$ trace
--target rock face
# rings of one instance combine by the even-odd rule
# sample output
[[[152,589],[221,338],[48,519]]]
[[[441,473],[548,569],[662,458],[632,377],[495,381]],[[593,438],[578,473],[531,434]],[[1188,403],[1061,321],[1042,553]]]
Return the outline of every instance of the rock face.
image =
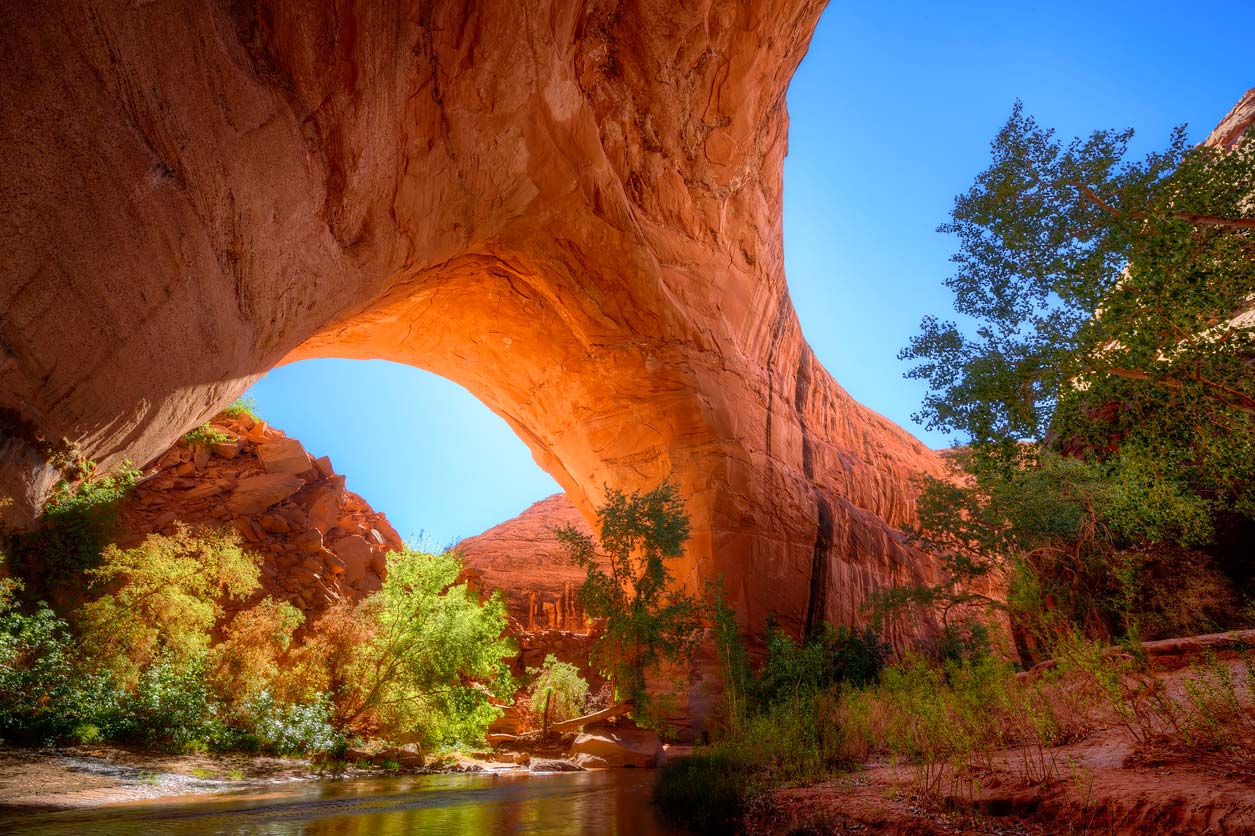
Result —
[[[663,765],[665,755],[660,738],[655,732],[624,724],[620,726],[588,726],[583,734],[578,735],[572,745],[571,754],[575,763],[584,768],[621,768],[626,767],[649,768]]]
[[[821,0],[602,3],[597,0],[301,3],[249,2],[72,5],[35,0],[1,8],[0,227],[8,249],[0,284],[0,480],[7,526],[28,525],[57,475],[49,458],[66,440],[107,469],[125,458],[147,463],[277,364],[310,357],[383,358],[422,367],[462,384],[511,425],[586,517],[602,501],[604,485],[634,490],[673,474],[689,504],[693,535],[678,575],[690,588],[719,575],[748,627],[760,631],[770,611],[795,630],[823,618],[852,623],[871,591],[935,578],[935,562],[903,545],[900,529],[914,514],[913,475],[940,472],[938,458],[905,431],[853,401],[817,362],[804,340],[785,285],[780,181],[787,144],[786,89],[824,4]]]
[[[500,589],[504,594],[510,616],[526,631],[549,630],[585,631],[585,618],[575,599],[575,591],[585,578],[584,570],[573,564],[554,534],[555,529],[570,525],[590,537],[593,533],[588,523],[565,495],[557,494],[535,503],[518,516],[462,541],[456,547],[468,565],[482,571],[484,585],[490,589]]]
[[[235,418],[220,416],[210,425],[216,431],[238,437],[238,443],[207,446],[179,442],[156,459],[143,480],[121,505],[118,540],[123,546],[135,545],[150,533],[170,533],[177,524],[235,528],[247,549],[261,557],[261,587],[253,598],[268,596],[294,604],[311,623],[325,608],[341,600],[354,601],[380,588],[384,572],[383,554],[403,545],[384,515],[377,513],[360,497],[344,490],[344,477],[335,475],[325,458],[326,476],[296,439],[246,416]],[[285,471],[268,474],[273,462],[263,451],[285,450]],[[327,518],[317,517],[320,508]]]

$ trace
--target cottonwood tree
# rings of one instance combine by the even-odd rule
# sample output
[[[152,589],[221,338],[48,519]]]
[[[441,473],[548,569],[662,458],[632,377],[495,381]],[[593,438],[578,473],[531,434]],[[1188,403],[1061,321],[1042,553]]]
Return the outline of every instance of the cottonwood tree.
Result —
[[[573,560],[588,573],[576,596],[589,617],[605,619],[605,630],[594,648],[594,660],[610,680],[616,695],[634,703],[638,722],[650,723],[661,713],[656,697],[646,690],[646,675],[666,660],[679,665],[688,661],[701,638],[701,602],[674,587],[666,562],[680,557],[691,528],[677,487],[669,480],[650,491],[627,494],[608,488],[606,501],[598,511],[599,547],[592,539],[570,525],[557,530],[557,535]]]
[[[954,292],[959,322],[928,316],[900,358],[914,363],[907,375],[930,385],[917,421],[967,437],[966,482],[925,484],[923,539],[948,554],[959,578],[976,579],[1009,554],[1065,555],[1075,587],[1088,582],[1082,558],[1096,542],[1102,555],[1129,554],[1156,544],[1205,545],[1216,519],[1255,515],[1255,141],[1228,150],[1189,146],[1184,128],[1175,129],[1165,150],[1130,158],[1131,131],[1100,131],[1064,144],[1017,105],[992,144],[992,164],[955,203],[950,221],[939,230],[957,236],[956,273],[945,282]],[[932,588],[933,602],[964,602],[964,590]],[[1102,560],[1097,575],[1115,570]]]

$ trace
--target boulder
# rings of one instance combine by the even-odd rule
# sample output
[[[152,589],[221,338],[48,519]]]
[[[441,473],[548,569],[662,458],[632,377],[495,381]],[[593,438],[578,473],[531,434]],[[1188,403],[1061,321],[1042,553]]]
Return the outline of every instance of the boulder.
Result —
[[[302,498],[302,504],[307,510],[310,525],[319,530],[323,535],[327,535],[338,525],[341,505],[343,501],[345,478],[341,475],[326,480],[312,487]]]
[[[620,724],[619,726],[590,726],[573,741],[570,753],[574,761],[583,768],[650,767],[660,766],[666,760],[660,737],[653,731]]]
[[[258,514],[300,490],[304,485],[304,481],[294,475],[285,473],[277,473],[246,478],[240,480],[227,503],[228,509],[234,513],[244,515]]]
[[[532,759],[529,766],[529,771],[533,773],[548,773],[567,772],[584,771],[583,767],[568,760],[547,759],[541,760]]]
[[[344,563],[344,573],[346,581],[352,584],[365,578],[373,556],[371,548],[364,538],[357,534],[334,541],[329,547]]]
[[[257,456],[266,472],[270,474],[285,473],[294,475],[303,473],[311,469],[309,457],[302,445],[296,438],[277,438],[258,445],[256,449]]]

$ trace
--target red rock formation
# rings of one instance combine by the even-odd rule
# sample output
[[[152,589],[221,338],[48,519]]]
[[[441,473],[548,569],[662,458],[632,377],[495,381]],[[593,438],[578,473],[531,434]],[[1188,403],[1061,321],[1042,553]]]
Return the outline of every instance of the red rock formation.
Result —
[[[383,358],[415,364],[461,383],[510,423],[586,516],[601,501],[604,485],[636,489],[673,473],[688,501],[694,532],[680,576],[688,585],[722,574],[734,603],[756,630],[771,610],[795,627],[823,618],[852,622],[870,591],[934,575],[933,562],[903,546],[898,529],[913,517],[912,475],[938,471],[938,459],[902,429],[854,402],[815,360],[803,338],[784,283],[780,176],[787,145],[786,88],[822,8],[822,0],[699,3],[489,0],[473,4],[398,2],[100,4],[89,8],[37,0],[0,9],[3,63],[0,74],[0,221],[9,250],[0,286],[5,331],[0,346],[0,480],[13,501],[3,513],[9,526],[28,523],[54,477],[48,452],[65,438],[105,465],[150,459],[277,363],[305,357]]]
[[[1234,148],[1255,124],[1255,88],[1250,88],[1211,133],[1205,141],[1205,145],[1230,149]]]
[[[171,533],[176,525],[225,527],[237,530],[249,550],[261,556],[261,589],[255,594],[293,603],[310,620],[339,600],[356,600],[378,589],[385,572],[384,553],[401,548],[402,541],[384,515],[374,511],[360,496],[344,490],[345,477],[335,475],[327,458],[313,460],[298,441],[245,415],[235,418],[217,416],[210,428],[232,440],[208,445],[181,441],[155,460],[142,481],[121,507],[118,543],[132,546],[152,532]]]
[[[574,565],[554,534],[555,529],[570,525],[590,537],[593,530],[564,494],[557,494],[533,504],[518,516],[462,541],[455,547],[462,555],[468,566],[480,570],[486,588],[503,591],[510,616],[525,630],[552,629],[585,632],[584,615],[574,600],[574,591],[585,578],[584,570]]]

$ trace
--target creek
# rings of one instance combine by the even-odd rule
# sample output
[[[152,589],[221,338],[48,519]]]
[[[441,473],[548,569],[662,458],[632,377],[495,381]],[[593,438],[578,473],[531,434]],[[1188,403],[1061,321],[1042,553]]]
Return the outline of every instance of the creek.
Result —
[[[455,774],[361,778],[332,781],[301,781],[223,793],[173,797],[93,808],[56,811],[0,821],[0,833],[125,835],[152,834],[265,834],[269,836],[295,836],[299,834],[372,834],[435,834],[451,836],[466,834],[579,834],[615,836],[650,836],[675,833],[658,822],[649,799],[654,770],[619,769],[547,775],[509,774]]]

